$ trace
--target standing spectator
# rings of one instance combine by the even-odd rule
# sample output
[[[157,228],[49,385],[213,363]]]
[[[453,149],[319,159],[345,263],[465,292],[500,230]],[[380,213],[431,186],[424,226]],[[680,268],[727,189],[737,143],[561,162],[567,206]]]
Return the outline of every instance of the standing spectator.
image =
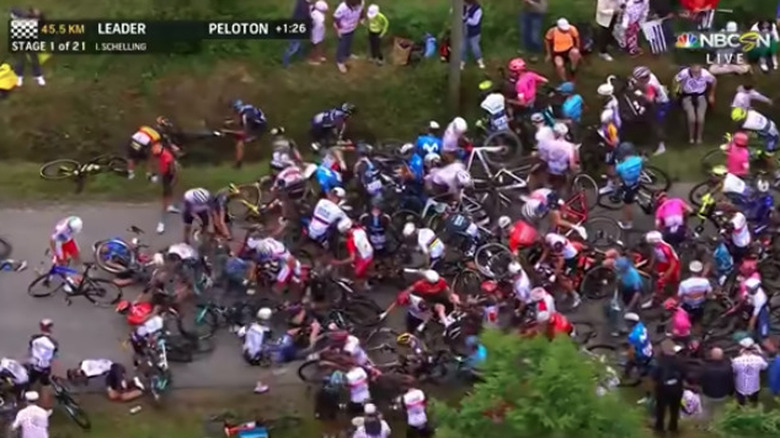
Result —
[[[313,65],[318,65],[326,60],[322,52],[322,45],[325,35],[325,24],[326,18],[325,13],[328,9],[328,5],[324,0],[320,0],[316,2],[311,14],[312,27],[311,34],[312,50],[309,59],[309,63]]]
[[[649,10],[647,0],[629,0],[624,11],[622,24],[625,30],[625,35],[626,49],[631,56],[639,56],[642,52],[639,46],[639,40],[638,38],[641,25],[647,17]]]
[[[728,396],[732,395],[734,388],[734,376],[731,364],[724,359],[722,350],[716,347],[710,351],[708,359],[704,361],[698,381],[702,397],[702,401],[706,417],[712,418],[713,412],[718,405],[727,400]]]
[[[662,344],[662,353],[658,360],[657,366],[653,371],[653,379],[655,383],[655,397],[656,401],[655,416],[655,431],[661,433],[665,432],[665,420],[666,412],[669,412],[669,423],[668,430],[673,433],[678,431],[678,423],[684,388],[683,383],[686,377],[686,372],[680,360],[675,356],[679,349],[672,340],[667,339]]]
[[[334,13],[334,24],[338,37],[336,56],[337,67],[342,74],[347,72],[346,60],[352,57],[352,45],[354,37],[354,32],[362,18],[364,4],[362,0],[344,0],[339,4]]]
[[[575,73],[579,62],[581,58],[580,51],[581,40],[577,28],[573,26],[564,18],[559,18],[555,26],[548,30],[545,36],[546,62],[552,61],[562,82],[567,82],[566,64],[569,63],[572,73]]]
[[[383,65],[384,61],[381,49],[382,38],[386,35],[389,27],[389,22],[385,15],[381,13],[378,6],[374,4],[367,9],[367,14],[369,35],[370,55],[372,61],[379,65]]]
[[[526,51],[537,54],[542,52],[543,49],[541,36],[543,19],[548,7],[548,0],[523,0],[522,11],[520,19],[520,24],[523,46]],[[534,62],[536,60],[533,56],[530,61]]]
[[[485,67],[480,46],[481,32],[481,26],[483,11],[480,4],[475,0],[465,0],[463,15],[464,29],[464,40],[460,49],[462,57],[461,69],[465,68],[467,56],[467,48],[469,48],[477,63],[480,69],[484,69]]]
[[[651,14],[657,19],[662,19],[661,26],[662,32],[668,46],[672,46],[675,41],[674,31],[672,24],[672,20],[674,16],[674,10],[671,0],[650,0],[649,8]]]
[[[312,28],[311,17],[310,15],[311,11],[311,7],[310,0],[296,0],[295,7],[292,16],[292,20],[303,20],[307,22],[307,26],[310,30]],[[288,67],[292,59],[301,49],[301,40],[291,40],[283,56],[283,66]]]
[[[23,86],[23,77],[26,63],[29,62],[34,78],[39,86],[45,86],[46,82],[43,76],[39,58],[37,53],[31,53],[24,52],[16,54],[16,61],[14,65],[14,71],[17,77],[17,87]],[[17,8],[13,8],[10,15],[11,19],[34,19],[41,20],[43,17],[39,9],[31,9],[25,10]]]
[[[737,402],[741,405],[745,405],[748,400],[754,405],[757,405],[761,381],[761,372],[768,368],[768,363],[759,353],[758,347],[751,337],[746,337],[739,343],[742,348],[739,355],[732,360],[732,365],[734,373],[735,390]]]
[[[612,57],[608,52],[608,48],[613,39],[613,32],[616,21],[617,21],[619,5],[618,0],[598,0],[596,15],[596,21],[599,26],[598,43],[599,56],[606,61],[613,61]]]
[[[15,431],[21,429],[21,438],[48,438],[49,414],[47,411],[38,405],[39,395],[36,391],[29,391],[24,394],[24,397],[27,402],[27,406],[17,412],[16,416],[10,428]]]
[[[153,145],[151,151],[153,156],[157,158],[158,164],[158,172],[160,181],[162,186],[162,214],[156,230],[159,235],[165,232],[166,213],[176,211],[172,206],[174,187],[177,177],[177,165],[174,155],[167,149],[158,143]]]

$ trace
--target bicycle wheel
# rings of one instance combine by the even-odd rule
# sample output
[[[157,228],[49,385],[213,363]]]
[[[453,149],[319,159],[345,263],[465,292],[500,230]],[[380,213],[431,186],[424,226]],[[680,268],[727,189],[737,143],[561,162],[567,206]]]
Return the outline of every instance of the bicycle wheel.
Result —
[[[417,226],[422,226],[422,219],[418,213],[410,210],[400,210],[395,212],[391,216],[391,224],[397,235],[401,235],[405,224],[410,222],[415,224]]]
[[[10,243],[6,240],[2,238],[0,238],[0,260],[2,260],[7,259],[10,255],[12,251],[12,247]]]
[[[477,249],[474,257],[474,261],[480,273],[485,276],[491,278],[498,278],[506,274],[508,266],[514,259],[510,249],[499,243],[488,243]]]
[[[468,295],[479,295],[481,291],[481,286],[482,278],[478,272],[470,269],[464,269],[456,274],[452,284],[454,289],[460,293],[464,293]]]
[[[236,192],[231,194],[228,200],[227,206],[227,210],[230,217],[240,221],[244,220],[251,215],[251,211],[247,206],[256,206],[260,203],[261,195],[259,188],[255,185],[251,184],[236,186]]]
[[[78,161],[70,159],[59,159],[44,164],[40,169],[39,173],[41,177],[46,180],[63,180],[77,175],[81,165]]]
[[[128,161],[123,157],[112,155],[104,155],[96,157],[91,163],[99,166],[106,169],[111,172],[115,173],[122,176],[126,176],[128,172]]]
[[[574,193],[581,192],[585,197],[588,210],[592,210],[598,205],[599,197],[599,188],[595,180],[590,176],[581,172],[573,177],[571,184],[571,192]]]
[[[580,293],[582,296],[592,300],[599,300],[611,296],[614,292],[617,285],[615,275],[613,269],[603,266],[597,266],[587,271],[580,284]]]
[[[587,242],[594,247],[601,249],[611,247],[618,241],[623,241],[623,230],[615,219],[605,216],[595,216],[590,218],[583,224],[587,233]]]
[[[520,138],[512,130],[505,130],[492,133],[484,140],[483,147],[500,147],[503,149],[499,152],[484,152],[483,155],[485,159],[491,166],[495,166],[499,168],[511,165],[521,157],[522,153],[522,144]]]
[[[127,243],[118,239],[112,239],[99,242],[94,249],[93,253],[96,264],[105,271],[112,274],[118,274],[126,271],[132,264],[134,257],[133,252]]]
[[[585,344],[598,335],[595,329],[594,324],[586,321],[582,321],[580,322],[570,322],[574,327],[574,332],[572,337],[578,344],[583,345]]]
[[[86,430],[91,428],[91,422],[88,415],[80,406],[62,380],[55,376],[52,376],[51,380],[52,386],[57,402],[64,408],[66,412],[81,428]]]
[[[712,192],[713,187],[712,183],[708,180],[696,184],[689,192],[688,198],[692,205],[698,208],[702,206],[702,200],[704,196]]]
[[[182,334],[191,336],[195,339],[201,340],[211,338],[215,333],[218,327],[218,317],[211,307],[205,304],[197,304],[194,314],[194,318],[187,318],[188,321],[185,324],[185,318],[177,318],[177,327]]]
[[[36,298],[47,297],[54,293],[65,286],[66,280],[64,276],[57,274],[51,274],[47,272],[34,279],[28,286],[28,294]],[[35,288],[40,286],[44,289],[39,290]]]
[[[113,307],[122,297],[122,289],[110,280],[98,278],[86,278],[82,281],[86,281],[87,283],[84,287],[83,292],[86,298],[93,303],[100,307]]]
[[[702,172],[706,175],[710,174],[713,168],[717,166],[721,166],[725,164],[726,157],[726,153],[719,148],[708,152],[703,156],[701,160],[702,168]]]
[[[318,359],[313,359],[305,362],[299,367],[297,372],[299,377],[303,382],[310,383],[321,383],[333,370],[329,367],[321,365],[321,361]]]
[[[599,194],[597,204],[601,207],[607,210],[614,211],[620,210],[624,204],[622,195],[618,191],[614,191],[610,193]]]
[[[648,165],[644,167],[640,176],[640,184],[650,191],[652,192],[667,191],[671,186],[671,180],[666,172],[652,165]]]
[[[380,317],[382,310],[374,301],[369,298],[350,298],[345,307],[345,315],[350,322],[359,327],[368,327],[376,325],[381,322]]]

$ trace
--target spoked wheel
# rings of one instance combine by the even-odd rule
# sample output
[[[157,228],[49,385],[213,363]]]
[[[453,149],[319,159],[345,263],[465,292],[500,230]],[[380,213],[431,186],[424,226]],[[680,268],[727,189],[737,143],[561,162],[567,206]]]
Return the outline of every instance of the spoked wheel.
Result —
[[[63,180],[77,175],[81,165],[78,161],[70,159],[58,159],[44,164],[40,169],[40,177],[47,180]]]
[[[60,289],[64,288],[66,282],[65,277],[55,274],[49,274],[48,272],[41,275],[31,282],[28,287],[28,294],[37,298],[50,296]]]
[[[418,213],[410,210],[400,210],[395,212],[391,216],[391,225],[398,235],[402,235],[401,234],[406,223],[412,222],[417,226],[422,226],[422,219]]]
[[[580,285],[580,293],[582,296],[592,300],[599,300],[611,296],[614,292],[617,285],[615,275],[613,269],[603,266],[597,266],[586,273]]]
[[[464,269],[455,276],[453,283],[454,290],[456,290],[460,293],[464,293],[468,295],[477,295],[480,293],[481,277],[478,272],[468,269]]]
[[[697,207],[697,208],[701,207],[704,197],[712,192],[714,188],[714,186],[709,180],[698,183],[690,190],[688,197],[693,206]]]
[[[336,366],[332,366],[327,362],[317,359],[313,359],[305,362],[298,368],[298,376],[303,382],[310,383],[321,383],[326,377],[332,373]]]
[[[643,187],[652,192],[667,191],[671,186],[671,180],[666,172],[654,166],[648,165],[642,171],[639,182]]]
[[[483,145],[485,147],[501,147],[503,150],[496,152],[485,152],[484,156],[486,160],[491,166],[502,167],[513,164],[521,157],[522,149],[522,144],[520,138],[512,130],[504,130],[493,133],[486,138]]]
[[[595,216],[588,219],[584,224],[587,234],[587,242],[594,247],[601,249],[613,246],[615,242],[623,240],[623,230],[615,219],[605,216]]]
[[[84,294],[87,299],[100,307],[111,307],[117,303],[118,303],[122,296],[122,291],[120,287],[115,284],[110,280],[99,278],[92,278],[88,279],[84,279],[87,283],[84,287]]]
[[[590,176],[581,172],[574,177],[571,183],[571,188],[572,194],[581,192],[585,196],[587,208],[590,210],[594,209],[598,205],[599,197],[599,189],[595,180]]]
[[[53,390],[57,401],[76,424],[83,429],[87,430],[91,428],[91,422],[88,415],[80,405],[74,398],[69,390],[61,379],[53,376],[51,380]]]
[[[249,184],[245,185],[236,186],[238,193],[232,194],[229,199],[227,205],[227,210],[230,217],[240,221],[246,219],[250,214],[250,210],[247,206],[255,206],[259,205],[261,197],[261,193],[259,189],[256,185]]]
[[[126,176],[128,173],[128,161],[123,157],[116,156],[110,155],[104,155],[94,159],[92,163],[105,168],[118,175],[122,176]]]
[[[132,264],[134,256],[132,251],[127,243],[118,239],[111,239],[97,243],[94,249],[94,255],[96,263],[100,268],[107,272],[114,274],[118,274],[126,271]]]
[[[726,158],[726,152],[718,148],[708,152],[702,157],[701,162],[702,168],[702,172],[706,175],[710,174],[715,167],[724,165]]]
[[[211,338],[215,333],[218,327],[218,319],[216,314],[207,305],[198,305],[196,308],[194,318],[181,318],[177,319],[177,323],[179,331],[184,334],[189,335],[196,339],[201,340]]]
[[[497,278],[503,275],[507,272],[508,264],[515,260],[509,248],[499,243],[489,243],[480,247],[476,252],[474,258],[475,263],[480,273],[489,278]]]
[[[6,240],[2,238],[0,238],[0,260],[2,260],[7,259],[10,255],[12,251],[12,247],[10,243]]]

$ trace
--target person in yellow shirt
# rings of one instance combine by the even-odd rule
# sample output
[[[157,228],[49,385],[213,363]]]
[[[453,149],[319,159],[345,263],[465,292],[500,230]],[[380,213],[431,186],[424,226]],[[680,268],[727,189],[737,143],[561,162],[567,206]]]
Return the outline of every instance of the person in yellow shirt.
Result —
[[[381,49],[381,42],[388,30],[389,26],[389,22],[385,15],[380,12],[378,5],[373,4],[368,7],[367,12],[368,23],[370,52],[371,60],[379,65],[383,64],[384,60]]]

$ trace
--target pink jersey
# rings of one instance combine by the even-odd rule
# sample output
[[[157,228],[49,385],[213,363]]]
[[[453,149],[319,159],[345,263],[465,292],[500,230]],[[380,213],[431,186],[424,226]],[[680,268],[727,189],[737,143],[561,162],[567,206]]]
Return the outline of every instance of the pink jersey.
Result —
[[[537,84],[547,82],[546,78],[536,73],[530,71],[526,71],[519,76],[515,85],[515,90],[517,94],[517,99],[525,106],[531,107],[535,100]]]
[[[745,147],[740,147],[730,144],[726,152],[727,155],[726,160],[726,166],[728,172],[737,176],[742,177],[746,176],[749,171],[749,150]]]
[[[678,307],[673,316],[672,321],[672,333],[674,337],[680,337],[678,338],[686,337],[690,335],[692,325],[688,314],[682,307]]]
[[[672,231],[676,231],[677,227],[684,225],[685,209],[686,204],[681,198],[668,198],[662,203],[658,207],[656,211],[656,223],[661,225],[664,228],[672,229]]]

